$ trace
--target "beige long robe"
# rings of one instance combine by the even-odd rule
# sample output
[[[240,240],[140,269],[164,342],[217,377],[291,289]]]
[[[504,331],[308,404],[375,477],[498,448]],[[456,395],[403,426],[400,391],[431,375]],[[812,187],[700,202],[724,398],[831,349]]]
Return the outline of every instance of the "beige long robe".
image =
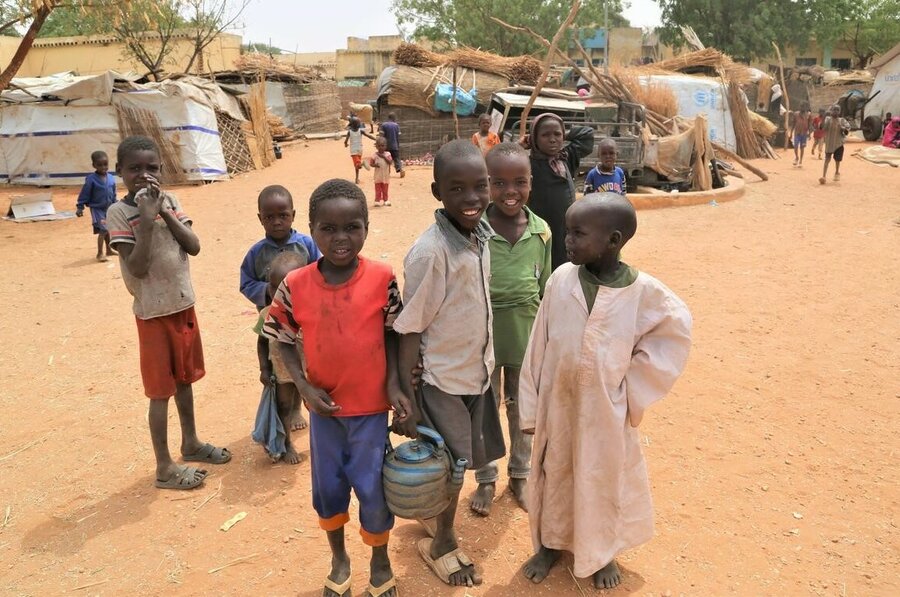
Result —
[[[646,408],[668,392],[684,368],[690,348],[691,314],[683,302],[670,290],[648,274],[639,273],[634,283],[624,288],[600,287],[592,312],[588,313],[576,266],[566,263],[551,276],[535,322],[521,372],[519,406],[522,429],[535,428],[529,500],[529,517],[535,550],[541,545],[574,553],[574,575],[586,578],[607,564],[620,552],[649,540],[653,533],[653,512],[646,466],[640,448],[637,429]]]

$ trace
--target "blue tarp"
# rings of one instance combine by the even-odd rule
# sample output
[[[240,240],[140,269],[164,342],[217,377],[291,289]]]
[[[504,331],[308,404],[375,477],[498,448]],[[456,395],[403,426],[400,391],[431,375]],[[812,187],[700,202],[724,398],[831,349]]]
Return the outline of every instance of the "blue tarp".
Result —
[[[457,87],[456,96],[456,113],[460,116],[469,116],[475,113],[477,103],[477,90],[473,89],[467,92],[462,89]],[[453,95],[453,84],[441,83],[436,86],[435,93],[435,109],[439,111],[452,113]]]

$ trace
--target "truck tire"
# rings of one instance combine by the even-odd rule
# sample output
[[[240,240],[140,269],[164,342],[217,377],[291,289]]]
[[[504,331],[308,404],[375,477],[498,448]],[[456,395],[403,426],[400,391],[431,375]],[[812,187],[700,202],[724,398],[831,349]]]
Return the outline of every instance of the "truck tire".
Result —
[[[880,118],[876,116],[869,116],[864,119],[862,126],[863,135],[866,141],[877,141],[880,137],[882,133],[882,122]]]

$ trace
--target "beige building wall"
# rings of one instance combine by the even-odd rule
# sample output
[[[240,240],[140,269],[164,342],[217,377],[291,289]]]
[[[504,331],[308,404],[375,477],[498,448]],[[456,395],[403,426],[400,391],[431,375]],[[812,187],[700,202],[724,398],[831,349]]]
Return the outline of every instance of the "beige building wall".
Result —
[[[392,63],[393,51],[402,43],[402,38],[397,35],[388,35],[384,36],[371,36],[367,39],[351,37],[347,38],[347,49],[336,50],[335,79],[339,81],[349,79],[370,79],[377,78],[384,69]]]
[[[36,77],[71,71],[79,75],[99,74],[108,70],[115,70],[123,73],[132,72],[142,75],[146,74],[146,68],[139,62],[125,53],[123,44],[108,36],[79,36],[60,38],[40,38],[34,43],[17,75],[25,77]],[[199,73],[233,69],[241,50],[241,36],[232,34],[221,34],[205,49],[201,60],[196,60],[190,72]],[[187,34],[181,34],[172,41],[174,49],[162,67],[166,72],[177,73],[183,72],[193,51],[193,46]],[[0,37],[0,63],[8,64],[18,45],[18,39]]]
[[[331,78],[336,78],[336,52],[309,52],[307,53],[293,53],[274,55],[274,59],[279,62],[318,69]]]
[[[640,61],[644,54],[643,39],[643,33],[640,28],[626,27],[611,28],[608,42],[611,60],[610,65],[628,65]],[[604,63],[605,48],[586,48],[586,52],[592,61],[599,61],[599,65]],[[571,47],[568,51],[568,56],[575,61],[582,60],[582,55],[577,48]],[[564,61],[556,60],[560,64],[569,64]]]

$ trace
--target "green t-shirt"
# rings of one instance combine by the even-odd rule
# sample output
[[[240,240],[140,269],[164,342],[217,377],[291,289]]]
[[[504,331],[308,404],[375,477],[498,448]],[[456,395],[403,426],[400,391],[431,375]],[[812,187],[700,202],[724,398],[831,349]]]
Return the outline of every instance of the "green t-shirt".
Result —
[[[578,268],[579,281],[584,294],[589,313],[591,312],[597,296],[599,287],[602,286],[610,288],[624,288],[635,282],[639,271],[624,263],[620,262],[619,267],[615,272],[608,277],[601,278],[596,276],[592,273],[583,265]]]

